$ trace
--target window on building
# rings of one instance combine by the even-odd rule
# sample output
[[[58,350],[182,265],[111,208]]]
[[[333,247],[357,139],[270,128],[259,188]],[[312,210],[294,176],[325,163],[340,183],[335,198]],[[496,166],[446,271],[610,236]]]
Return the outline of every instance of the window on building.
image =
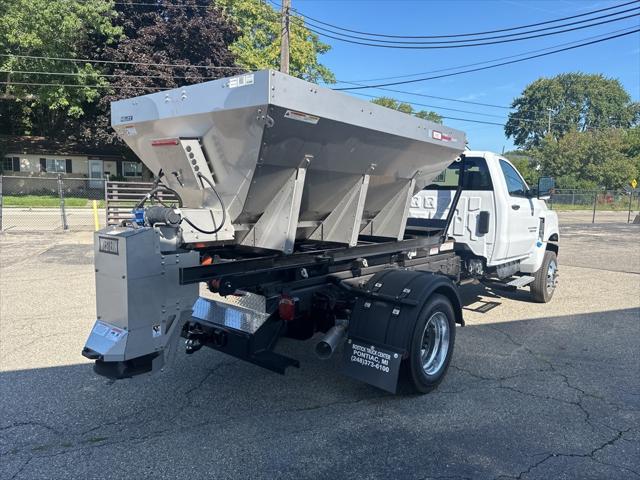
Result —
[[[500,160],[500,165],[506,181],[507,188],[509,195],[514,196],[525,196],[528,189],[526,184],[515,168],[508,163],[503,160]]]
[[[465,179],[463,187],[466,190],[492,190],[493,188],[486,161],[480,157],[469,157],[464,159],[465,165]],[[455,190],[458,185],[460,172],[461,162],[454,162],[433,180],[431,184],[425,187],[425,190]]]
[[[15,171],[15,167],[17,164],[18,168],[18,172],[19,170],[19,158],[17,157],[4,157],[0,166],[1,170],[4,171]]]
[[[128,177],[142,177],[142,164],[137,162],[128,162],[124,161],[122,165],[123,176]]]
[[[46,159],[46,171],[49,173],[66,173],[66,160],[62,159]]]

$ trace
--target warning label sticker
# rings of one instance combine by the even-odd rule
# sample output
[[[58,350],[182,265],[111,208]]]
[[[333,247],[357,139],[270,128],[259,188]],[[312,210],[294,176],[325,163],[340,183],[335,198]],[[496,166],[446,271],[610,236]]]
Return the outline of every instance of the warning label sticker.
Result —
[[[160,337],[162,332],[161,329],[161,325],[159,324],[157,324],[152,326],[152,337],[155,338]]]
[[[117,327],[113,327],[109,325],[99,321],[97,321],[94,326],[92,332],[93,334],[107,338],[107,339],[115,342],[125,335],[126,331]]]
[[[314,124],[314,125],[318,123],[320,118],[316,116],[308,114],[301,112],[290,110],[285,111],[285,118],[289,118],[294,120],[301,121],[307,123]]]

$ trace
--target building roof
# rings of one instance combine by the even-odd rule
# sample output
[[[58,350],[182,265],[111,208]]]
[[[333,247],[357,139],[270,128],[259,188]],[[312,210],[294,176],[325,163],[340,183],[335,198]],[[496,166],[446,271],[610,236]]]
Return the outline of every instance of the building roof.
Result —
[[[3,150],[9,154],[13,153],[20,154],[53,154],[62,156],[67,155],[71,156],[76,155],[105,157],[116,158],[124,158],[122,147],[114,146],[99,147],[87,146],[71,140],[63,142],[40,136],[20,136],[0,135],[0,144],[4,146]]]

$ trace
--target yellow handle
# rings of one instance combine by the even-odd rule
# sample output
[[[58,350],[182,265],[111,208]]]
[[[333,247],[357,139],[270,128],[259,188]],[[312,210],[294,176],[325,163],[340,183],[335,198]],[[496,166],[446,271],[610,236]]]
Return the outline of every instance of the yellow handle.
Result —
[[[93,213],[94,219],[95,231],[98,231],[100,228],[98,215],[97,202],[96,200],[93,200]]]

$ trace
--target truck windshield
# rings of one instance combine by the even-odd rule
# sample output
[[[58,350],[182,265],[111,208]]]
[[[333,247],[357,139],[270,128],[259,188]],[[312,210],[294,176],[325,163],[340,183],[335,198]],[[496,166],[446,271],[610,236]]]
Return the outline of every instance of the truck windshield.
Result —
[[[469,157],[465,159],[465,175],[463,187],[466,190],[493,190],[491,179],[486,162],[483,157]],[[453,162],[439,175],[428,185],[423,190],[455,190],[458,186],[461,162]]]

